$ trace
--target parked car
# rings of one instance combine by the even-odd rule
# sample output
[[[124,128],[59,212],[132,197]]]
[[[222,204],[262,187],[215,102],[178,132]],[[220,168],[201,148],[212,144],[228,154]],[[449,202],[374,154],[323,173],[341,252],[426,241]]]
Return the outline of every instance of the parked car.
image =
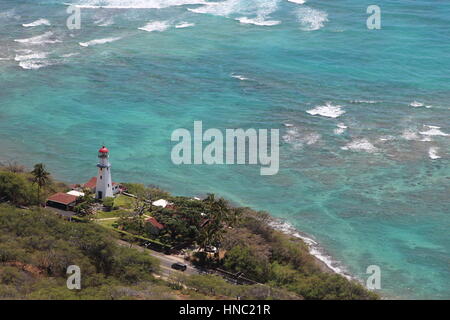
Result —
[[[177,270],[184,271],[187,269],[187,265],[183,264],[179,262],[172,264],[171,267],[172,268]]]

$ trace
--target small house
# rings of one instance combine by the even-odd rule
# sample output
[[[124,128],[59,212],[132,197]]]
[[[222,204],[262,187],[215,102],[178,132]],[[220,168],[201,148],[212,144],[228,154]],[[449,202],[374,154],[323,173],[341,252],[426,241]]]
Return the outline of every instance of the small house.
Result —
[[[71,210],[75,207],[77,200],[79,197],[78,196],[66,193],[56,193],[48,198],[46,203],[47,205],[48,206],[63,210]]]
[[[164,225],[163,225],[157,221],[154,217],[149,217],[149,218],[145,220],[146,224],[146,228],[148,228],[151,234],[152,233],[154,235],[158,235],[162,229],[163,230],[165,228]]]

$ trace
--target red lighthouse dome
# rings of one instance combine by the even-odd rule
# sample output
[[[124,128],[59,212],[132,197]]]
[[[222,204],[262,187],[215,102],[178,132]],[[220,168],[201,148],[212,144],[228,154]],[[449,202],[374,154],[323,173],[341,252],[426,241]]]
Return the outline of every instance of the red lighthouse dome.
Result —
[[[110,151],[104,146],[97,152],[102,153],[107,153]]]

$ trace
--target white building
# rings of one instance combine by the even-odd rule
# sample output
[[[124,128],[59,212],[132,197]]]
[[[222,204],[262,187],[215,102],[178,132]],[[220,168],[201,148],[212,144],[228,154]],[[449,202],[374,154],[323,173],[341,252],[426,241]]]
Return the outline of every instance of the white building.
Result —
[[[170,204],[167,200],[163,199],[160,199],[151,203],[155,206],[156,206],[160,207],[165,208]]]
[[[76,190],[72,190],[68,192],[67,193],[67,194],[72,195],[78,197],[82,197],[86,194],[84,193]]]
[[[109,151],[104,145],[98,152],[99,163],[97,165],[98,169],[97,180],[96,178],[95,197],[98,199],[103,199],[109,197],[113,197],[114,193],[113,192],[113,185],[111,177],[111,166],[109,162]]]

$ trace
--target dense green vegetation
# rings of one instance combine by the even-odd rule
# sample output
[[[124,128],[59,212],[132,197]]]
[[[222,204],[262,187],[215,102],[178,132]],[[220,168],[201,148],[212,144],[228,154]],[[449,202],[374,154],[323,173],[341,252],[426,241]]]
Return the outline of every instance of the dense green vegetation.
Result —
[[[67,186],[53,181],[42,165],[38,165],[29,173],[19,166],[0,168],[0,298],[25,299],[114,299],[227,298],[260,299],[378,299],[377,295],[367,290],[358,283],[331,272],[310,255],[306,244],[300,239],[278,232],[269,226],[271,219],[269,214],[245,208],[234,208],[223,199],[217,199],[212,194],[203,200],[172,196],[168,193],[157,188],[134,184],[126,184],[128,191],[137,197],[121,196],[114,199],[107,199],[102,203],[106,211],[96,211],[93,206],[96,202],[88,192],[74,210],[79,213],[75,221],[83,221],[87,223],[68,222],[48,210],[39,208],[44,196],[56,191],[65,191]],[[224,269],[232,273],[238,273],[259,283],[254,285],[234,285],[215,275],[183,277],[167,281],[157,280],[151,275],[158,271],[158,262],[148,254],[117,245],[118,237],[133,243],[151,243],[162,248],[195,246],[199,249],[190,253],[192,262],[203,267]],[[66,286],[66,270],[69,265],[79,265],[82,271],[82,290],[68,290]],[[152,202],[162,198],[168,200],[172,204],[165,208],[153,206]],[[157,230],[145,221],[151,216],[164,226]],[[209,251],[210,246],[219,247],[219,252]]]
[[[103,228],[94,224],[70,223],[43,209],[26,210],[18,209],[8,206],[0,206],[0,298],[44,298],[76,298],[85,299],[98,298],[102,299],[119,298],[126,298],[127,294],[121,294],[121,288],[136,285],[143,282],[151,282],[153,278],[152,273],[158,269],[158,262],[150,256],[131,249],[119,247],[112,235]],[[82,274],[82,290],[68,290],[66,286],[66,273],[68,265],[76,265],[80,267]]]
[[[200,251],[195,253],[192,258],[194,263],[211,268],[220,268],[235,273],[241,273],[246,277],[274,288],[281,288],[305,299],[377,299],[377,295],[367,290],[355,281],[350,281],[340,275],[331,272],[311,255],[306,244],[300,239],[279,232],[269,226],[271,218],[268,213],[255,211],[248,208],[233,208],[223,199],[217,199],[211,194],[204,201],[183,197],[174,197],[166,194],[165,198],[173,204],[168,208],[147,207],[139,214],[125,214],[117,221],[117,226],[128,232],[157,240],[163,243],[178,247],[193,244],[198,245],[201,249],[210,246],[220,247],[220,254],[213,254]],[[156,234],[151,226],[145,222],[146,216],[152,216],[166,227]]]

